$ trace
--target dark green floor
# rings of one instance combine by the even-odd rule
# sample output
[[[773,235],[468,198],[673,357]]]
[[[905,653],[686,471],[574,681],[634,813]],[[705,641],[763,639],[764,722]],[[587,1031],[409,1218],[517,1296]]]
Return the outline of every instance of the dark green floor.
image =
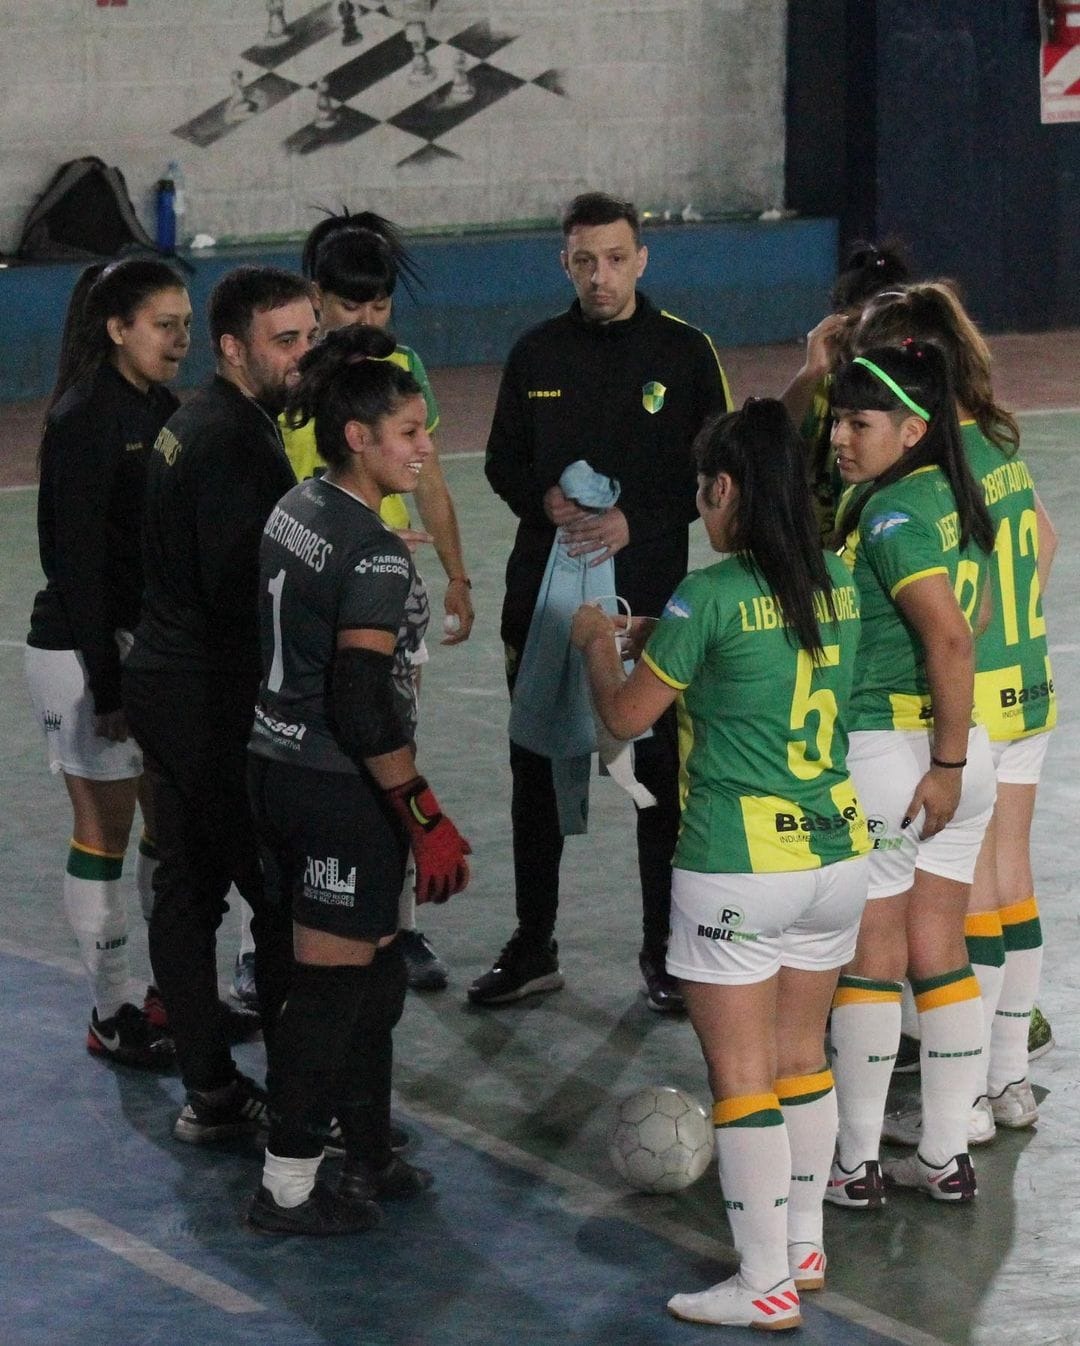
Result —
[[[436,1220],[455,1212],[453,1256],[444,1259],[433,1230],[408,1229],[408,1275],[393,1271],[394,1294],[377,1295],[340,1253],[247,1244],[234,1284],[261,1299],[272,1282],[274,1322],[294,1324],[267,1341],[427,1341],[487,1342],[699,1340],[695,1329],[669,1325],[660,1309],[668,1293],[707,1283],[727,1238],[712,1174],[681,1197],[626,1197],[604,1158],[611,1100],[647,1083],[673,1083],[705,1099],[704,1074],[690,1027],[649,1013],[638,992],[638,918],[631,806],[608,780],[594,784],[592,833],[567,843],[559,935],[566,990],[497,1012],[467,1009],[463,986],[493,959],[512,926],[504,696],[497,630],[501,575],[513,525],[508,513],[488,492],[476,458],[445,464],[463,523],[479,617],[474,639],[456,651],[437,648],[425,673],[421,719],[422,764],[447,808],[474,844],[472,888],[421,921],[454,972],[449,991],[411,998],[398,1037],[401,1111],[416,1118],[443,1184]],[[981,1195],[974,1208],[954,1210],[911,1196],[870,1217],[828,1209],[829,1293],[818,1302],[863,1333],[832,1328],[808,1340],[973,1343],[985,1346],[1080,1342],[1072,1183],[1080,1133],[1076,1042],[1080,1041],[1080,936],[1075,917],[1077,861],[1070,843],[1080,817],[1080,762],[1071,743],[1080,644],[1080,485],[1071,448],[1080,441],[1080,415],[1025,417],[1025,450],[1063,539],[1047,605],[1063,723],[1051,748],[1036,826],[1036,864],[1048,946],[1043,1001],[1060,1046],[1032,1070],[1043,1113],[1035,1132],[1002,1136],[977,1156]],[[149,1243],[196,1224],[206,1251],[230,1265],[235,1209],[255,1170],[249,1159],[178,1155],[166,1134],[178,1086],[155,1084],[156,1102],[83,1054],[72,943],[59,904],[59,881],[69,824],[62,787],[46,773],[22,684],[22,640],[37,575],[31,491],[0,494],[0,766],[6,803],[0,849],[4,942],[26,974],[0,980],[8,1024],[50,1016],[52,1051],[62,1051],[68,1084],[113,1173],[103,1217],[124,1228],[125,1181],[138,1182],[131,1206]],[[184,1298],[125,1266],[119,1287],[109,1254],[79,1260],[80,1293],[98,1303],[138,1295],[145,1342],[177,1338],[167,1316]],[[36,1153],[56,1144],[46,1084],[57,1064],[51,1055],[41,1062],[43,1077],[5,1106],[5,1125]],[[41,1293],[42,1264],[0,1247],[0,1298],[56,1307],[58,1297]],[[101,1197],[100,1175],[75,1169],[62,1205],[87,1208]],[[0,1334],[0,1340],[98,1341],[75,1333],[67,1316],[41,1338]],[[40,1236],[58,1264],[76,1237],[58,1228]],[[6,1214],[28,1214],[9,1166],[2,1199]],[[327,1305],[308,1303],[309,1278],[325,1276]],[[422,1324],[407,1312],[412,1285],[424,1294]],[[132,1158],[120,1133],[126,1125],[141,1137]],[[204,1340],[230,1342],[239,1319]],[[222,951],[223,973],[235,945],[228,925]],[[469,1318],[461,1305],[475,1287],[477,1311]],[[65,960],[53,975],[43,965],[50,957]]]

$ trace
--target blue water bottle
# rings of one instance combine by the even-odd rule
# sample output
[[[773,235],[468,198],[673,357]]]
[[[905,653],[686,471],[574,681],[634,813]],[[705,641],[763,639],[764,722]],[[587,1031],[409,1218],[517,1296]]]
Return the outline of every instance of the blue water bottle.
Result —
[[[175,251],[176,243],[176,187],[172,178],[166,177],[156,182],[156,244],[162,251],[170,253]]]

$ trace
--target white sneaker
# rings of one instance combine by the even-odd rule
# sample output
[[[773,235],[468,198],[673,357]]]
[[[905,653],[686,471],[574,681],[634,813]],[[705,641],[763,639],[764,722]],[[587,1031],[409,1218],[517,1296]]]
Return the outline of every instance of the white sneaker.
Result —
[[[903,1187],[918,1190],[938,1201],[953,1202],[965,1202],[974,1199],[977,1194],[975,1173],[969,1156],[965,1154],[956,1155],[943,1166],[930,1165],[917,1153],[887,1162],[882,1166],[886,1187]]]
[[[834,1160],[823,1198],[833,1204],[854,1209],[878,1209],[884,1204],[884,1185],[878,1161],[866,1161],[849,1171],[840,1166],[839,1162]]]
[[[882,1139],[894,1145],[918,1146],[922,1138],[922,1114],[920,1108],[884,1116],[882,1129]],[[996,1133],[995,1118],[988,1099],[982,1095],[971,1110],[968,1121],[967,1136],[969,1146],[976,1146],[988,1143],[994,1139]]]
[[[1038,1107],[1029,1082],[1026,1078],[1020,1081],[1008,1084],[999,1094],[990,1096],[988,1101],[993,1117],[998,1125],[1011,1129],[1022,1129],[1031,1126],[1038,1118]]]
[[[826,1256],[821,1245],[813,1242],[805,1241],[788,1243],[788,1260],[790,1273],[797,1290],[801,1292],[822,1290],[825,1284]]]
[[[746,1286],[737,1275],[704,1291],[691,1294],[676,1294],[668,1301],[667,1308],[673,1316],[688,1321],[717,1325],[742,1326],[768,1330],[785,1330],[798,1327],[802,1324],[798,1292],[791,1278],[782,1281],[766,1292],[757,1292]]]

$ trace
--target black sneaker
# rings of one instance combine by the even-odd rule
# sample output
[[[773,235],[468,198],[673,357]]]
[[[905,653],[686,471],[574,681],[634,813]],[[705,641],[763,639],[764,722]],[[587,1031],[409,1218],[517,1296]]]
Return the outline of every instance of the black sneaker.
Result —
[[[412,1198],[431,1188],[434,1182],[434,1175],[428,1170],[413,1165],[396,1155],[383,1169],[377,1169],[362,1159],[355,1156],[346,1157],[338,1190],[339,1196],[350,1201],[383,1199],[387,1200]]]
[[[229,993],[233,1000],[250,1010],[257,1011],[259,1006],[255,982],[255,957],[254,952],[239,954],[236,960],[233,978]]]
[[[381,1221],[381,1211],[373,1201],[361,1199],[347,1201],[317,1182],[310,1196],[297,1207],[280,1207],[265,1187],[261,1185],[248,1210],[247,1223],[261,1233],[324,1236],[363,1233],[375,1227]]]
[[[446,988],[449,978],[449,971],[423,933],[416,930],[403,930],[397,938],[406,965],[409,988],[418,991],[437,990]]]
[[[346,1152],[345,1141],[340,1123],[335,1116],[322,1132],[325,1158],[341,1158]],[[396,1154],[407,1149],[410,1143],[409,1133],[401,1126],[391,1121],[389,1131],[389,1147]],[[260,1131],[266,1131],[267,1123],[263,1122],[260,1127]]]
[[[483,1005],[494,1005],[515,1001],[533,994],[561,989],[565,985],[558,963],[558,946],[554,939],[538,944],[530,940],[518,929],[502,951],[492,968],[474,981],[466,993],[471,1003]]]
[[[267,1094],[245,1075],[238,1073],[235,1078],[226,1088],[207,1092],[189,1091],[188,1098],[173,1128],[174,1138],[188,1143],[202,1144],[256,1133],[267,1126]]]
[[[893,1074],[914,1074],[920,1072],[920,1040],[905,1033],[901,1033],[896,1057],[893,1069]]]
[[[644,950],[639,954],[639,965],[645,985],[646,1003],[650,1009],[663,1013],[685,1013],[685,1001],[677,980],[667,972],[662,954],[658,959]]]
[[[86,1047],[91,1054],[124,1065],[153,1070],[172,1070],[176,1063],[173,1040],[152,1023],[143,1010],[130,1003],[124,1003],[113,1016],[104,1020],[99,1019],[95,1007],[88,1029]]]

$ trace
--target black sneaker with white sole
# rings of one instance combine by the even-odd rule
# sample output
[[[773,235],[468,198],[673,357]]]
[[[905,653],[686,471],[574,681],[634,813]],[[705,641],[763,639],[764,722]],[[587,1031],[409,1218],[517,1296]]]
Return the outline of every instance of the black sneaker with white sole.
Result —
[[[646,1003],[649,1008],[660,1013],[684,1013],[686,1008],[682,991],[677,980],[667,972],[664,953],[654,955],[643,950],[639,955],[639,966],[645,986]]]
[[[554,938],[542,943],[532,940],[519,929],[511,937],[491,969],[476,979],[468,989],[467,995],[471,1003],[481,1005],[495,1005],[512,1002],[534,994],[561,989],[565,985],[558,961],[558,947]]]
[[[333,1236],[367,1232],[380,1222],[382,1213],[374,1202],[364,1199],[349,1200],[339,1196],[318,1182],[310,1195],[300,1206],[280,1207],[265,1186],[260,1187],[248,1210],[247,1223],[259,1232],[282,1235]]]
[[[228,1086],[211,1091],[189,1091],[187,1100],[174,1125],[173,1134],[176,1139],[190,1144],[203,1144],[255,1134],[267,1127],[267,1094],[254,1081],[238,1072]]]
[[[124,1065],[153,1070],[167,1071],[175,1068],[176,1061],[173,1041],[167,1034],[153,1024],[143,1010],[130,1003],[124,1003],[109,1019],[99,1020],[96,1007],[92,1012],[86,1040],[87,1050],[93,1055]]]

